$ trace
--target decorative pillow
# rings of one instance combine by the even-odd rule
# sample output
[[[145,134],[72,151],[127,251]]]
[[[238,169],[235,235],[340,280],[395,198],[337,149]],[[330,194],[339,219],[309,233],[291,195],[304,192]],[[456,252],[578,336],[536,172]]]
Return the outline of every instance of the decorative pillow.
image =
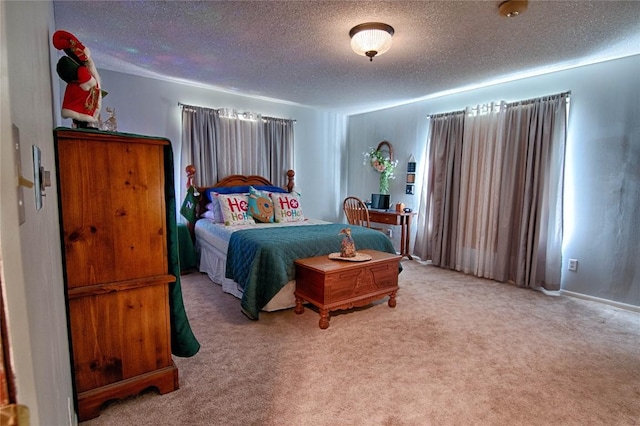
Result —
[[[271,196],[274,206],[275,220],[277,222],[292,222],[303,221],[305,220],[299,196],[293,193],[272,193]]]
[[[248,214],[248,195],[244,194],[218,194],[216,197],[218,198],[224,220],[224,224],[228,226],[232,225],[255,224],[253,217]]]
[[[263,223],[270,223],[274,222],[274,206],[269,192],[258,190],[253,187],[250,187],[249,191],[248,210],[249,214],[253,217],[255,221]]]

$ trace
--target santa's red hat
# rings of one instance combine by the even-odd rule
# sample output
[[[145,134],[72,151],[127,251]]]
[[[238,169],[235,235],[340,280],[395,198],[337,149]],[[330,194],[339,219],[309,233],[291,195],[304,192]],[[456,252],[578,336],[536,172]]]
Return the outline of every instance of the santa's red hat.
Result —
[[[69,55],[78,59],[82,62],[86,62],[89,58],[85,52],[85,47],[75,35],[63,30],[58,30],[53,34],[52,41],[53,45],[59,50],[64,50]]]

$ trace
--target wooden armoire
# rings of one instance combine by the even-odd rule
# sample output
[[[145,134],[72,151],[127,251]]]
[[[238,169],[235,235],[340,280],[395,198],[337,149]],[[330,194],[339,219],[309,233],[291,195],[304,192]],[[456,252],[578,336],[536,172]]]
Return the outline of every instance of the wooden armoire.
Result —
[[[166,394],[178,388],[178,373],[171,356],[170,310],[168,285],[177,279],[169,273],[167,240],[168,228],[166,211],[164,150],[170,143],[167,139],[87,130],[58,128],[54,131],[66,301],[77,410],[80,421],[98,417],[101,405],[106,401],[134,395],[150,387]]]

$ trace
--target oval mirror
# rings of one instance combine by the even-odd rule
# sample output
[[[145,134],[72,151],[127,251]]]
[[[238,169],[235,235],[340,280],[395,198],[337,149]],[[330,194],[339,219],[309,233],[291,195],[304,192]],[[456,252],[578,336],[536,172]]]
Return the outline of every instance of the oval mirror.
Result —
[[[386,141],[381,141],[378,145],[376,149],[385,155],[389,160],[393,161],[393,148],[390,142]]]

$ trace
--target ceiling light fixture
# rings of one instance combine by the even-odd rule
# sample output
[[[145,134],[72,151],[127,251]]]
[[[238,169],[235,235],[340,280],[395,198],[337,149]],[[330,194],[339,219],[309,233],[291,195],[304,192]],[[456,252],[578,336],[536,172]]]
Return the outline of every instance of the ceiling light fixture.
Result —
[[[499,9],[499,14],[505,17],[509,17],[509,18],[518,16],[524,12],[528,6],[528,0],[507,0],[500,4]]]
[[[354,27],[350,30],[349,34],[351,38],[351,46],[354,52],[362,56],[368,56],[372,62],[374,56],[382,54],[389,50],[394,32],[393,27],[383,23],[372,22],[360,24]]]

